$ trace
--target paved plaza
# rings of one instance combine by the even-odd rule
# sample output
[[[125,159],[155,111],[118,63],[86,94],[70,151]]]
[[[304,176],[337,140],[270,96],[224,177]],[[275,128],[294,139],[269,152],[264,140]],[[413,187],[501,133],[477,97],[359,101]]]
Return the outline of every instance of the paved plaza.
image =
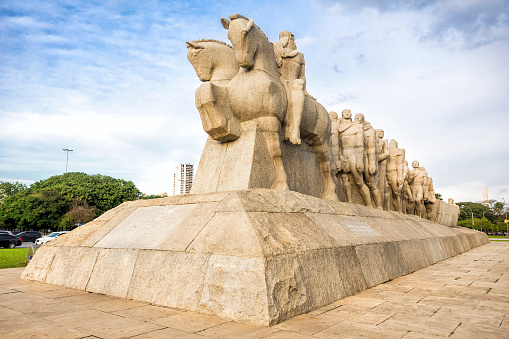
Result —
[[[393,280],[309,313],[271,327],[266,327],[237,322],[214,316],[204,315],[123,299],[69,289],[20,279],[23,268],[0,269],[0,337],[25,338],[293,338],[438,338],[442,337],[459,338],[509,338],[509,242],[493,242],[411,274]]]

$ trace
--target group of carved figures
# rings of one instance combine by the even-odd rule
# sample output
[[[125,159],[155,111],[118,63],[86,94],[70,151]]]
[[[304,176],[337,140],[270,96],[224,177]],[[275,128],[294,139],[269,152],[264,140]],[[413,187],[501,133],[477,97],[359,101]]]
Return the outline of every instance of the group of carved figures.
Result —
[[[365,205],[376,208],[396,211],[409,214],[414,214],[434,220],[437,211],[432,207],[437,201],[435,195],[432,178],[428,176],[424,167],[420,167],[418,161],[414,160],[410,170],[405,157],[405,150],[398,147],[397,141],[393,139],[390,142],[384,138],[384,131],[380,129],[374,129],[361,113],[356,114],[353,121],[350,109],[344,109],[340,119],[336,112],[330,112],[331,126],[331,157],[333,174],[344,193],[347,201],[353,202],[352,191],[355,185]]]
[[[195,99],[204,129],[212,139],[222,142],[230,142],[239,138],[242,132],[242,122],[255,121],[265,137],[269,153],[274,165],[276,177],[270,188],[282,190],[288,190],[287,177],[282,161],[281,142],[289,142],[298,147],[303,141],[310,146],[315,154],[324,183],[322,198],[336,200],[342,195],[346,201],[353,202],[352,194],[359,191],[366,206],[415,214],[432,219],[433,209],[430,205],[436,203],[432,180],[416,160],[412,163],[413,169],[409,170],[404,150],[399,148],[395,140],[384,140],[383,130],[374,130],[359,112],[352,122],[350,110],[344,110],[340,119],[335,112],[329,112],[306,91],[305,65],[304,56],[297,49],[293,33],[286,31],[280,32],[279,41],[271,43],[253,20],[235,13],[229,20],[221,18],[222,25],[227,30],[232,46],[218,40],[204,39],[187,42],[189,60],[203,84],[197,89]]]

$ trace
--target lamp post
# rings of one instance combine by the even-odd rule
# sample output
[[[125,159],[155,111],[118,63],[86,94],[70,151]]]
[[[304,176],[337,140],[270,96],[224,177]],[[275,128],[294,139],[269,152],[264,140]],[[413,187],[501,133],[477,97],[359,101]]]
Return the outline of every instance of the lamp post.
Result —
[[[508,222],[509,220],[507,218],[507,209],[505,208],[506,202],[505,204],[505,200],[506,199],[502,198],[504,204],[505,214],[506,214],[505,216],[505,220],[504,220],[506,224],[506,235],[509,239],[509,226]]]
[[[67,173],[68,167],[68,156],[69,152],[70,152],[74,151],[70,149],[65,148],[67,149],[63,149],[64,152],[65,150],[67,155],[66,158],[66,169],[65,173]]]

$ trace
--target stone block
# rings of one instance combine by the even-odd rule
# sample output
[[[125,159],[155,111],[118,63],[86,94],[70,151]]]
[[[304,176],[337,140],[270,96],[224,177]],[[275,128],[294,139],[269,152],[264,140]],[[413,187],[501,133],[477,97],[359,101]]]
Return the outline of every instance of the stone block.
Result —
[[[140,250],[127,295],[127,298],[175,308],[197,311],[199,301],[207,266],[210,255],[202,253],[193,253],[147,250]]]
[[[101,249],[99,253],[86,288],[87,291],[92,292],[101,293],[117,297],[126,298],[132,275],[138,255],[138,250],[126,249]]]
[[[51,267],[46,277],[45,282],[50,284],[59,285],[70,288],[85,290],[95,264],[99,252],[97,249],[86,247],[74,247],[67,246],[63,247],[58,247],[56,253],[55,251]]]

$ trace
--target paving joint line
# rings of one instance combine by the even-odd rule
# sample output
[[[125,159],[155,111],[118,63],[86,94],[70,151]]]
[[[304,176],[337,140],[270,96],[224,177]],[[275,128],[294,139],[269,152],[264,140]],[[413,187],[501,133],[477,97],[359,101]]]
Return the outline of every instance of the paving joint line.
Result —
[[[448,336],[449,337],[454,334],[457,329],[461,326],[462,322],[460,322],[455,328]]]
[[[191,333],[197,334],[206,330],[211,329],[215,327],[229,323],[233,323],[236,321],[230,320],[232,321],[227,321],[223,323],[217,324],[210,327],[205,328],[198,331],[193,332]]]

